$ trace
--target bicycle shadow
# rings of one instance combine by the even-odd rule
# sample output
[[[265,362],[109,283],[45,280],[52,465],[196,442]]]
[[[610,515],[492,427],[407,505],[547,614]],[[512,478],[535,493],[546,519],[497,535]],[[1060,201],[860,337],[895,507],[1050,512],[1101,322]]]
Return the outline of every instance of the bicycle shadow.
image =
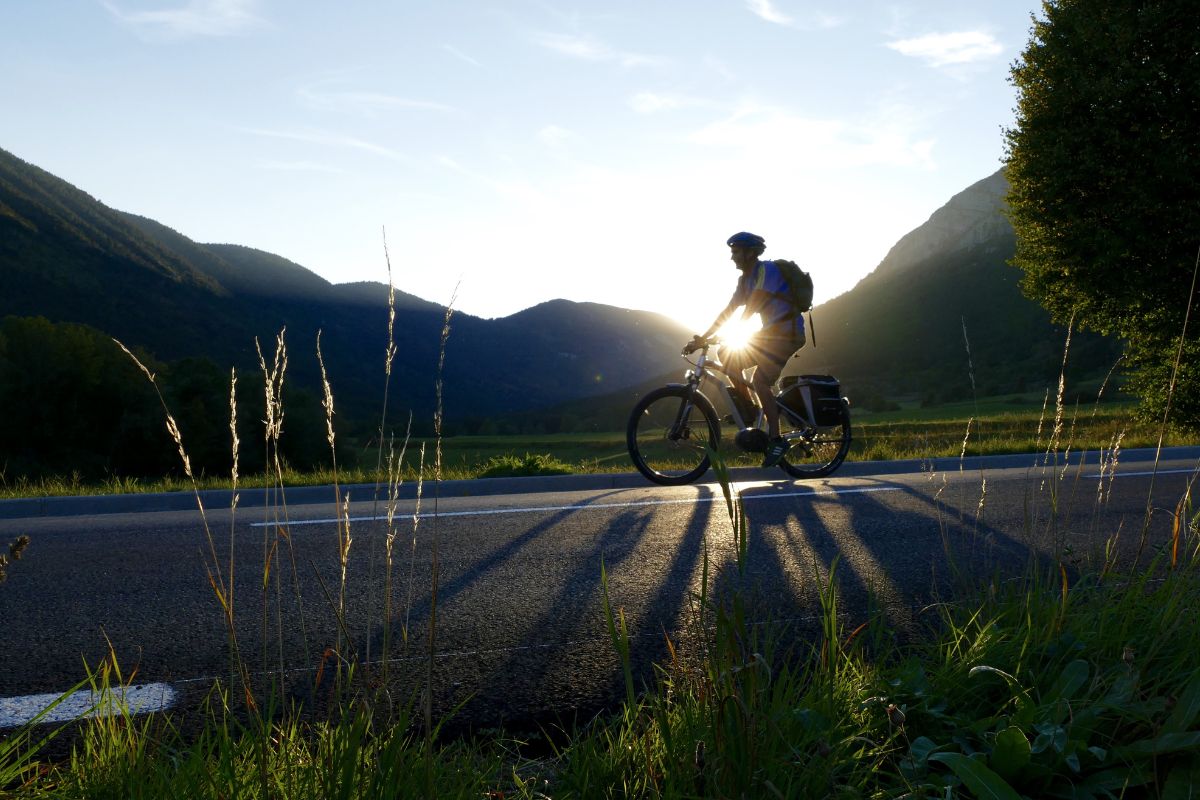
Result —
[[[654,681],[654,665],[661,662],[668,650],[663,634],[675,630],[686,613],[702,567],[706,536],[710,531],[719,500],[709,487],[697,487],[696,503],[674,509],[682,516],[670,549],[659,546],[653,536],[659,515],[638,508],[617,512],[589,546],[578,555],[551,595],[543,600],[540,610],[522,624],[525,632],[518,644],[481,661],[486,667],[470,678],[477,691],[462,707],[463,726],[470,728],[473,720],[501,721],[515,730],[548,723],[567,729],[611,707],[625,692],[623,670],[608,627],[601,576],[602,565],[606,575],[610,610],[618,627],[623,619],[631,640],[631,663],[637,692]]]
[[[858,491],[850,504],[826,482],[800,503],[789,503],[786,511],[772,510],[769,504],[757,502],[795,491],[796,484],[786,483],[754,488],[743,496],[751,533],[749,573],[765,581],[771,575],[801,575],[796,583],[804,587],[796,601],[775,608],[786,612],[789,606],[801,612],[792,621],[800,628],[815,632],[822,588],[836,589],[838,616],[848,631],[878,613],[897,642],[908,642],[921,635],[920,613],[931,604],[956,598],[1000,577],[1025,575],[1028,569],[1057,570],[1059,561],[1050,553],[968,511],[952,507],[904,483],[871,478]],[[763,535],[774,528],[775,535]]]

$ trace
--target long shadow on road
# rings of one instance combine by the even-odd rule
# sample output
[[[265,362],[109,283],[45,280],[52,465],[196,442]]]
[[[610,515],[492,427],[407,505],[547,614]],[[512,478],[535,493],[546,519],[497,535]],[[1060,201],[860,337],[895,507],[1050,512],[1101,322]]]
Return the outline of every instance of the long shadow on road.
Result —
[[[700,564],[714,506],[709,488],[700,487],[698,501],[669,537],[655,530],[655,514],[633,509],[618,512],[575,558],[538,601],[536,613],[520,624],[525,633],[519,644],[499,652],[477,679],[476,693],[463,708],[462,717],[467,721],[502,719],[518,726],[536,721],[569,724],[588,717],[610,706],[613,699],[623,695],[623,672],[607,630],[601,582],[601,565],[608,576],[609,595],[614,614],[623,615],[636,642],[634,668],[640,684],[652,681],[652,664],[666,656],[662,632],[674,631],[685,612]]]

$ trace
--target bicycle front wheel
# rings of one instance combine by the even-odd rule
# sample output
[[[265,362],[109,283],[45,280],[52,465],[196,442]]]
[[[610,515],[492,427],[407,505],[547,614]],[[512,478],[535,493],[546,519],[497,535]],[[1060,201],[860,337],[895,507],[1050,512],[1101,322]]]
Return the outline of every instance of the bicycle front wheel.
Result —
[[[682,485],[697,480],[709,467],[708,447],[716,451],[721,435],[715,411],[704,394],[684,386],[668,386],[650,392],[637,403],[631,413],[627,428],[627,446],[634,465],[649,481],[663,485]]]
[[[807,425],[784,432],[784,437],[792,444],[786,457],[779,465],[791,476],[797,478],[814,478],[829,475],[841,465],[849,450],[851,442],[851,430],[848,404],[842,399],[839,409],[836,424],[814,428]]]

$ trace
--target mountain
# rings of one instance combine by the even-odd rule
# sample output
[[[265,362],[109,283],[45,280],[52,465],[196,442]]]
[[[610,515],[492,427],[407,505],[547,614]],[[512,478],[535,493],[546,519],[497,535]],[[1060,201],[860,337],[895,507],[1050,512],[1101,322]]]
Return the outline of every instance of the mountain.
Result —
[[[784,373],[835,374],[855,409],[882,410],[901,400],[917,400],[928,405],[994,395],[1055,390],[1063,363],[1066,328],[1051,323],[1048,314],[1019,291],[1020,271],[1007,263],[1015,252],[1015,235],[1005,215],[1007,183],[1001,170],[955,195],[923,224],[900,239],[871,273],[849,291],[813,309],[808,344],[789,364]],[[639,393],[655,387],[655,380],[601,397],[569,401],[538,413],[543,422],[605,430],[618,429]],[[1075,330],[1071,338],[1067,373],[1068,385],[1081,397],[1098,389],[1120,354],[1120,342]],[[496,421],[500,430],[519,430],[533,422],[526,414]]]
[[[332,284],[303,267],[272,254],[235,244],[199,244],[157,221],[111,209],[67,182],[0,149],[0,316],[42,316],[55,323],[83,323],[168,360],[202,357],[228,367],[257,369],[256,338],[270,360],[276,333],[286,326],[291,377],[315,392],[320,386],[315,347],[317,332],[340,414],[363,423],[378,416],[383,396],[388,287],[378,283]],[[557,300],[505,318],[488,320],[454,312],[442,376],[447,424],[574,400],[618,388],[676,368],[679,348],[691,331],[658,314]],[[412,410],[417,420],[431,419],[445,307],[397,290],[395,336],[397,347],[389,393],[397,414]]]
[[[1043,308],[1023,296],[1019,288],[1020,271],[1008,264],[1015,251],[1015,235],[1005,215],[1007,183],[1001,170],[955,195],[923,224],[900,239],[874,270],[849,291],[812,311],[815,334],[788,371],[836,374],[851,398],[870,401],[897,395],[918,395],[927,403],[1056,387],[1063,360],[1066,329],[1052,323]],[[1067,372],[1072,385],[1099,383],[1120,355],[1120,342],[1076,331],[1072,336]]]
[[[315,351],[317,331],[342,424],[366,433],[380,414],[383,395],[388,286],[372,282],[334,285],[286,258],[235,244],[200,244],[156,221],[108,208],[74,186],[0,149],[0,315],[42,316],[55,323],[83,323],[168,361],[202,357],[222,367],[257,371],[256,338],[270,359],[276,333],[286,325],[292,383],[320,397],[320,378]],[[997,172],[954,196],[922,225],[900,239],[873,271],[848,292],[814,309],[809,343],[788,370],[836,374],[857,408],[883,407],[901,397],[931,403],[1055,387],[1067,332],[1019,291],[1019,271],[1009,266],[1016,240],[1005,216],[1003,172]],[[692,332],[658,314],[556,299],[492,321],[454,312],[442,375],[447,431],[565,429],[614,426],[639,393],[680,373],[679,346]],[[397,290],[396,353],[388,394],[393,422],[413,412],[417,431],[428,430],[435,404],[440,344],[446,308]],[[1121,343],[1074,332],[1067,375],[1071,386],[1096,388],[1116,360]]]

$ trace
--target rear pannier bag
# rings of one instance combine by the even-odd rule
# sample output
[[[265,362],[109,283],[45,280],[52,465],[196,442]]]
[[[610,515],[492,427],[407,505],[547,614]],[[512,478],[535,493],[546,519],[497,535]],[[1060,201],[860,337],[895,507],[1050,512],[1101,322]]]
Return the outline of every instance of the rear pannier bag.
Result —
[[[807,423],[820,427],[833,426],[842,423],[842,399],[839,380],[830,375],[800,375],[785,377],[781,384],[782,393],[779,397],[779,402],[784,412],[797,424]]]

